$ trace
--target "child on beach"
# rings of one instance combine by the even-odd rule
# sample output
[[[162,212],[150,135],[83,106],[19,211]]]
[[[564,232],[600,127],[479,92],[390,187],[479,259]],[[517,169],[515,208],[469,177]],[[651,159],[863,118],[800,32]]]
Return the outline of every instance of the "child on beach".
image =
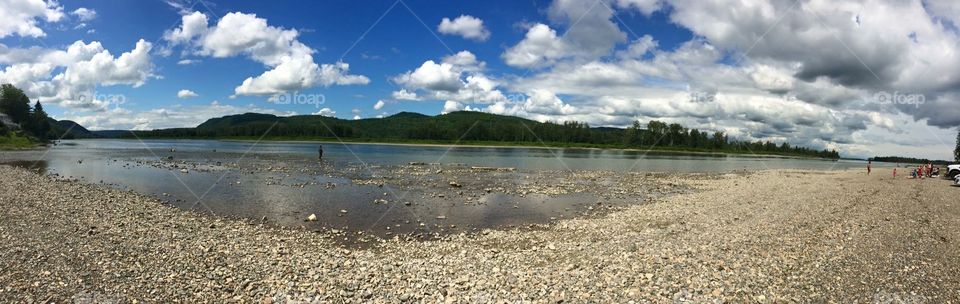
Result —
[[[872,161],[868,160],[867,169],[867,174],[869,175],[871,173],[871,169]]]

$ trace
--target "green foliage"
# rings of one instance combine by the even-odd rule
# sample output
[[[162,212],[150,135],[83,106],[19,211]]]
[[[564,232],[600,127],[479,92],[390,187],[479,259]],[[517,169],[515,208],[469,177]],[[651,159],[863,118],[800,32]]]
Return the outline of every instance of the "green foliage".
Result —
[[[30,119],[30,113],[29,98],[18,88],[10,84],[3,84],[0,88],[0,112],[8,115],[12,121],[19,124],[23,124]]]
[[[26,129],[42,140],[48,139],[51,128],[50,119],[46,112],[43,109],[41,104],[38,100],[34,106],[33,110],[30,116]]]
[[[9,131],[9,130],[6,125],[2,122],[0,122],[0,136],[5,136]]]
[[[955,150],[954,151],[954,157],[956,162],[960,162],[960,130],[958,130],[958,132]]]
[[[330,117],[309,116],[278,117],[273,115],[248,113],[212,119],[195,128],[184,128],[133,132],[125,137],[156,138],[239,138],[326,139],[330,140],[433,143],[492,143],[561,146],[635,148],[643,149],[790,155],[829,158],[840,158],[836,151],[818,150],[768,142],[748,142],[730,141],[723,131],[709,132],[686,128],[679,124],[669,124],[654,120],[644,125],[638,122],[625,129],[609,128],[593,128],[582,122],[539,122],[521,118],[477,112],[462,111],[435,116],[405,112],[379,119],[344,120]]]
[[[6,132],[8,133],[0,136],[0,150],[23,149],[32,148],[36,144],[27,137],[16,133],[18,132]]]
[[[888,156],[884,156],[882,157],[878,157],[868,158],[872,161],[876,161],[894,163],[919,164],[925,164],[930,163],[935,164],[946,165],[951,163],[945,160],[934,160],[915,158],[908,157]]]

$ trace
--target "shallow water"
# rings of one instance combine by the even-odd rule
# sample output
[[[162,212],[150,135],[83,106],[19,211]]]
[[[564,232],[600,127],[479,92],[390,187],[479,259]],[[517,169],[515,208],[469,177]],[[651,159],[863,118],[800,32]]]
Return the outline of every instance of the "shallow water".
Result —
[[[610,208],[641,202],[649,196],[613,197],[592,193],[540,194],[522,195],[447,189],[439,179],[416,180],[418,187],[358,183],[353,180],[375,179],[390,172],[380,169],[421,162],[443,169],[468,166],[513,167],[519,170],[478,178],[474,183],[489,183],[498,179],[523,181],[538,172],[584,170],[651,172],[716,172],[789,168],[826,170],[862,167],[862,162],[797,159],[648,154],[642,152],[609,150],[411,146],[360,144],[323,144],[324,163],[316,162],[318,144],[305,143],[249,142],[194,140],[77,140],[64,142],[47,150],[0,152],[0,162],[37,169],[63,178],[105,184],[154,196],[176,207],[221,215],[249,218],[283,226],[342,231],[339,237],[350,240],[360,233],[387,237],[397,235],[432,236],[483,229],[547,223],[555,219],[582,215],[599,202]],[[313,223],[303,221],[312,213],[319,219]]]

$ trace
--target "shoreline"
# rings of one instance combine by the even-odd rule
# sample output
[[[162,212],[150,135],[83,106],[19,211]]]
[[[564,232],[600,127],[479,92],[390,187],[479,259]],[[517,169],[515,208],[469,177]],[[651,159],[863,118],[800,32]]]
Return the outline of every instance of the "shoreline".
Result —
[[[689,184],[701,191],[667,197],[648,204],[635,205],[597,218],[569,219],[533,230],[487,230],[478,234],[462,234],[435,241],[388,240],[370,249],[343,249],[320,233],[273,228],[247,220],[226,219],[172,208],[143,195],[80,182],[60,181],[22,169],[0,165],[0,270],[0,298],[9,301],[180,301],[203,300],[254,302],[264,301],[409,302],[546,300],[620,302],[629,300],[767,302],[800,301],[871,301],[891,299],[944,302],[960,300],[960,258],[955,254],[960,236],[960,207],[955,202],[955,189],[948,181],[891,179],[879,171],[870,177],[853,171],[777,170],[699,180],[672,176],[673,182]]]
[[[621,148],[605,147],[564,147],[529,145],[514,145],[506,144],[502,145],[490,144],[460,144],[438,143],[407,143],[364,141],[353,141],[347,140],[343,141],[331,140],[298,140],[272,139],[266,138],[261,140],[249,139],[209,138],[146,138],[145,140],[165,140],[184,141],[199,140],[233,142],[262,142],[304,144],[343,144],[421,147],[494,148],[529,149],[562,150],[568,149],[575,150],[608,151],[639,152],[645,152],[645,154],[664,155],[693,156],[728,157],[755,158],[796,159],[832,161],[846,160],[851,161],[862,161],[864,160],[840,159],[770,154],[734,153],[726,152],[689,151],[664,149]],[[91,138],[89,139],[75,139],[78,140],[137,140],[128,138]]]

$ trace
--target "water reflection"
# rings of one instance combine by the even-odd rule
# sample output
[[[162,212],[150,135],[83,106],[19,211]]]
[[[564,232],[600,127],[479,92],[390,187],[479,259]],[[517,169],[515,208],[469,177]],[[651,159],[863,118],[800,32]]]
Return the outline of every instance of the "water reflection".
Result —
[[[807,169],[844,169],[863,166],[862,162],[779,158],[774,159],[712,155],[681,155],[639,151],[587,149],[543,149],[531,148],[414,146],[323,143],[325,160],[331,163],[329,167],[316,168],[316,143],[296,143],[183,140],[79,140],[67,141],[46,151],[17,151],[0,153],[0,163],[26,168],[67,178],[105,184],[150,195],[177,207],[220,215],[264,219],[273,224],[311,229],[336,229],[353,233],[360,231],[381,236],[439,233],[454,233],[486,228],[549,222],[553,218],[576,216],[578,211],[597,202],[596,195],[582,194],[517,196],[494,193],[481,194],[473,203],[464,203],[464,198],[438,197],[421,190],[385,189],[375,185],[359,185],[332,170],[361,162],[373,166],[403,165],[412,162],[456,164],[471,166],[512,167],[531,172],[542,170],[583,170],[685,172],[707,172],[790,168]],[[184,171],[153,165],[161,160],[170,164],[185,162],[207,164],[213,167],[240,161],[265,167],[312,168],[299,173],[246,172],[242,170]],[[608,199],[603,203],[616,206],[637,202]],[[309,214],[317,214],[317,222],[304,222]],[[375,174],[372,170],[358,173],[365,177]],[[376,203],[386,198],[388,203]]]

